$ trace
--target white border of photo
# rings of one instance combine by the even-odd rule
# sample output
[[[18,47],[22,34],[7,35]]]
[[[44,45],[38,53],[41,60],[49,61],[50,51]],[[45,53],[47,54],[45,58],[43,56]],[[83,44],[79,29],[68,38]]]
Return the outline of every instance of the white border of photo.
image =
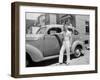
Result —
[[[94,35],[95,31],[95,10],[80,9],[66,8],[62,8],[46,7],[41,7],[33,6],[35,7],[27,6],[20,6],[20,14],[19,12],[20,16],[19,20],[20,22],[20,41],[19,45],[20,43],[20,47],[19,50],[20,48],[19,55],[20,57],[19,58],[20,62],[19,63],[20,66],[19,67],[20,74],[35,74],[46,73],[50,73],[63,72],[67,72],[82,71],[88,71],[95,70],[95,33]],[[74,14],[89,15],[90,17],[90,63],[86,65],[81,65],[65,66],[55,66],[51,67],[53,66],[41,67],[28,67],[28,69],[25,65],[26,61],[25,63],[26,59],[25,61],[25,25],[26,27],[25,18],[25,12],[32,12],[47,13],[52,13],[67,14]]]

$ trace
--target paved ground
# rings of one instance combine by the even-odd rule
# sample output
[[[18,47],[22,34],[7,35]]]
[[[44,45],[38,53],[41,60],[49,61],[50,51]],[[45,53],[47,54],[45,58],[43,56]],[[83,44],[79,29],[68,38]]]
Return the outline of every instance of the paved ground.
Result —
[[[77,58],[73,57],[70,62],[71,63],[67,65],[77,65],[88,64],[89,64],[89,50],[85,50],[85,54],[80,56],[81,57]],[[51,66],[58,65],[58,63],[54,63],[56,64],[52,64]],[[67,64],[62,63],[64,64],[60,64],[62,65],[66,65]]]
[[[89,50],[85,50],[85,52],[84,50],[85,54],[80,56],[79,58],[75,58],[72,54],[71,56],[71,60],[69,65],[76,65],[89,64],[89,57],[90,53]],[[57,66],[58,64],[58,58],[53,59],[49,60],[48,60],[36,63],[32,63],[27,67],[31,67],[44,66]],[[67,66],[67,65],[63,63],[63,64],[60,66],[65,65]],[[64,57],[64,62],[66,59],[66,57]]]

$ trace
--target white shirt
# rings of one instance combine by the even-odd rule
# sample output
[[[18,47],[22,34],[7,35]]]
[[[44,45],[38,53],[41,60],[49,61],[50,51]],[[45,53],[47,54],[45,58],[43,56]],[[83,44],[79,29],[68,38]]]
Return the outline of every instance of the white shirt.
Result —
[[[63,31],[61,34],[63,35],[64,39],[64,41],[70,41],[71,33],[71,32],[67,30],[67,32]]]
[[[70,41],[71,33],[71,32],[67,30],[67,32],[63,32],[64,37],[64,41]]]

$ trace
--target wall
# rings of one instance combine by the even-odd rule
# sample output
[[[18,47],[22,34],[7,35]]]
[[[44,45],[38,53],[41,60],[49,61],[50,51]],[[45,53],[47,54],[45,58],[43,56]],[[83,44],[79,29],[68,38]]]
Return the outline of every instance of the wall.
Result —
[[[80,34],[80,37],[83,41],[88,40],[89,42],[89,36],[91,35],[87,34],[86,33],[86,26],[85,21],[90,21],[89,18],[89,16],[87,15],[75,15],[76,28]],[[89,26],[89,28],[90,28],[90,27]]]
[[[84,33],[86,33],[85,24],[86,26],[85,21],[90,21],[89,18],[89,16],[80,15],[76,15],[75,18],[76,23],[76,27],[80,33],[86,34]]]
[[[1,0],[0,5],[0,55],[1,53],[0,60],[0,80],[100,80],[100,70],[99,68],[99,73],[97,74],[92,74],[76,75],[71,75],[57,76],[47,77],[31,78],[27,78],[19,79],[11,78],[10,76],[11,60],[10,62],[11,56],[11,2],[14,1],[16,0],[14,0]],[[48,3],[63,4],[72,4],[81,5],[98,6],[100,10],[100,1],[100,0],[20,0],[19,1],[23,1],[38,2],[44,3]],[[98,64],[99,62],[98,66],[100,69],[100,54],[98,54],[99,59],[98,60]],[[98,44],[100,44],[100,37],[98,37]],[[98,32],[100,35],[100,27],[98,27]],[[98,20],[100,20],[100,15],[98,16]],[[99,12],[98,14],[100,14],[100,11]],[[100,22],[99,25],[97,26],[100,26]],[[15,1],[18,1],[18,0],[17,0]],[[100,47],[99,45],[98,47]],[[100,50],[99,51],[100,53]]]

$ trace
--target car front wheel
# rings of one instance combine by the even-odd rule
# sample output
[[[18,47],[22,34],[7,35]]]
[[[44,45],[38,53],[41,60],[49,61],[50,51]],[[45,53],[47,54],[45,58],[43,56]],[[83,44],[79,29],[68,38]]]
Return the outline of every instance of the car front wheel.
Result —
[[[82,48],[78,46],[78,47],[75,48],[75,51],[74,56],[77,58],[81,56],[82,52],[81,53],[82,49]]]

